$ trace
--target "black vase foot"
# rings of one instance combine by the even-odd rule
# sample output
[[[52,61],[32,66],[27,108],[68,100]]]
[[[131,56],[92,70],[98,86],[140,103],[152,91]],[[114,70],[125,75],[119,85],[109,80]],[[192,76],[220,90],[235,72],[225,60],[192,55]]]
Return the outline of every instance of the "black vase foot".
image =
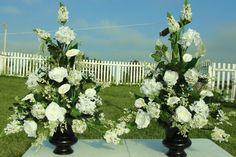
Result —
[[[162,142],[165,146],[170,149],[169,150],[166,154],[170,157],[186,157],[187,155],[185,151],[185,149],[189,147],[191,144],[192,143],[188,136],[184,137],[180,134],[179,135],[179,130],[176,128],[169,128],[171,129],[167,129],[166,133],[166,137]]]
[[[56,146],[56,147],[53,152],[56,154],[61,155],[72,154],[73,152],[73,148],[72,150],[71,146],[76,143],[78,139],[77,138],[74,133],[70,125],[68,125],[66,129],[62,132],[61,133],[61,129],[59,126],[53,136],[49,140],[50,143]]]

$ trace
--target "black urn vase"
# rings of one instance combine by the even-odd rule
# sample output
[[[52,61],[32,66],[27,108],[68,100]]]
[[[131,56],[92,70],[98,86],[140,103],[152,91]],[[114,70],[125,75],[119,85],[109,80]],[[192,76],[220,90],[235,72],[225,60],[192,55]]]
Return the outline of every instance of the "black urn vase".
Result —
[[[164,140],[162,141],[163,145],[170,149],[168,151],[166,154],[170,157],[186,157],[187,155],[185,151],[185,149],[191,145],[192,143],[189,137],[188,136],[184,137],[179,133],[179,129],[177,128],[170,128],[166,129],[166,135]]]
[[[68,124],[65,128],[65,126],[59,126],[54,134],[49,140],[50,143],[56,146],[56,147],[53,152],[56,154],[61,155],[71,154],[73,153],[73,149],[70,147],[74,144],[78,141],[78,140],[73,131],[71,125]],[[63,131],[60,130],[64,129],[63,130]]]

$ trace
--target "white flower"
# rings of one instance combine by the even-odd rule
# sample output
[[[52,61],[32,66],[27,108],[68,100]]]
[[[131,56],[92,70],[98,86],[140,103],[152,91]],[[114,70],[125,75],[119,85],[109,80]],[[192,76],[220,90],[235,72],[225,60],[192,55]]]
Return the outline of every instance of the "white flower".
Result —
[[[95,111],[96,107],[95,101],[91,101],[89,98],[82,94],[82,95],[79,96],[79,100],[77,104],[76,103],[76,107],[80,112],[84,114],[93,115]]]
[[[65,84],[61,85],[58,89],[58,93],[62,95],[63,95],[69,91],[71,86],[70,84]]]
[[[137,124],[137,128],[140,129],[142,129],[148,127],[148,126],[150,122],[150,118],[149,114],[140,109],[139,109],[136,115],[135,123]]]
[[[47,32],[47,31],[37,28],[33,30],[35,33],[36,31],[36,33],[40,39],[45,40],[49,39],[50,37],[50,33]]]
[[[123,122],[118,123],[116,126],[115,132],[116,131],[118,136],[120,136],[124,134],[127,134],[130,130],[130,129],[126,127],[126,122],[122,121]]]
[[[66,109],[62,107],[60,107],[57,103],[53,102],[51,102],[46,109],[45,114],[48,120],[54,122],[58,120],[61,122],[65,120],[63,119],[66,117],[64,117],[66,113]]]
[[[159,95],[160,91],[161,90],[163,89],[163,85],[159,82],[156,82],[155,79],[146,79],[145,78],[144,83],[141,87],[140,89],[141,93],[142,93],[151,98],[155,98],[154,97]]]
[[[27,87],[30,91],[31,90],[37,87],[38,86],[38,82],[39,78],[38,77],[35,73],[31,73],[31,75],[30,73],[26,82]]]
[[[34,94],[31,93],[27,95],[23,98],[22,97],[22,101],[26,101],[29,100],[31,102],[35,102]]]
[[[135,100],[135,104],[134,104],[136,108],[146,107],[145,106],[147,105],[144,100],[143,98],[139,98]]]
[[[156,46],[160,47],[164,46],[163,45],[162,41],[158,38],[156,42]]]
[[[72,128],[75,133],[79,133],[80,134],[85,133],[83,132],[87,129],[87,125],[85,121],[83,120],[78,120],[76,119],[72,121]]]
[[[214,96],[212,92],[209,90],[203,90],[200,92],[201,98],[209,97],[213,97]]]
[[[191,117],[192,117],[191,113],[183,106],[179,106],[176,110],[175,117],[176,115],[176,120],[181,123],[189,123],[187,122],[191,121]]]
[[[114,130],[110,130],[106,131],[106,132],[104,136],[104,140],[105,139],[107,143],[119,144],[120,142],[120,138],[118,138],[117,132]]]
[[[68,45],[72,41],[75,39],[75,34],[73,30],[72,30],[67,26],[61,26],[60,28],[59,26],[59,30],[55,33],[56,40],[60,42],[60,43],[64,43]]]
[[[167,105],[169,106],[173,106],[173,105],[178,103],[180,100],[180,98],[176,96],[172,96],[174,97],[169,97],[167,100]]]
[[[65,22],[68,20],[69,16],[68,17],[69,13],[67,10],[66,6],[65,6],[62,4],[60,4],[60,7],[58,11],[58,19],[61,24],[67,23]]]
[[[192,59],[192,55],[187,53],[183,55],[183,61],[186,62],[186,63],[191,61]]]
[[[225,141],[228,142],[228,138],[231,136],[228,134],[226,134],[224,130],[220,129],[217,127],[216,126],[213,130],[213,132],[211,134],[212,139],[216,141],[220,142],[220,143]]]
[[[51,80],[55,80],[56,82],[61,83],[62,82],[64,78],[68,76],[67,69],[66,69],[63,67],[57,67],[55,68],[50,71],[49,72],[49,77]]]
[[[67,51],[66,54],[67,57],[72,57],[78,55],[80,52],[80,50],[76,49],[71,49]]]
[[[147,112],[151,118],[156,118],[157,120],[160,116],[160,105],[158,103],[154,102],[149,102],[147,106],[146,107]]]
[[[193,41],[195,45],[195,46],[199,46],[202,42],[201,37],[200,39],[200,34],[194,30],[190,29],[188,29],[183,35],[179,41],[178,43],[179,43],[185,48],[189,47],[192,43]]]
[[[88,98],[93,99],[96,97],[96,90],[92,88],[88,88],[87,90],[86,88],[85,94]]]
[[[38,103],[37,103],[33,105],[31,110],[31,114],[36,118],[39,119],[43,119],[45,116],[45,110],[42,104]]]
[[[168,69],[165,73],[163,78],[166,83],[171,86],[172,86],[176,84],[179,77],[178,73],[174,71],[169,70]]]
[[[182,15],[181,19],[184,20],[189,21],[189,23],[192,19],[192,13],[190,4],[184,4],[183,6]]]
[[[168,26],[170,34],[171,33],[173,33],[179,30],[180,28],[179,23],[175,20],[173,16],[167,16]]]
[[[28,136],[29,137],[37,137],[36,133],[37,129],[37,123],[35,121],[31,120],[25,120],[24,123],[23,128],[24,126],[24,130]]]
[[[21,123],[17,120],[14,120],[12,121],[8,124],[7,125],[4,129],[4,131],[6,135],[11,134],[17,133],[21,131],[22,131],[22,127]]]
[[[208,121],[207,118],[199,114],[195,114],[191,122],[190,123],[191,128],[196,128],[200,129],[204,127],[206,124],[207,126]]]
[[[186,82],[187,80],[187,83],[193,86],[194,85],[198,82],[199,75],[198,71],[194,68],[193,69],[189,69],[187,72],[186,71],[184,75]]]
[[[198,100],[200,101],[196,101],[190,106],[190,110],[195,112],[200,115],[201,115],[206,118],[209,116],[209,108],[207,104],[205,103],[203,99]]]
[[[82,75],[80,71],[76,70],[73,70],[69,72],[69,76],[67,78],[69,83],[73,85],[79,85],[81,80],[82,80]]]

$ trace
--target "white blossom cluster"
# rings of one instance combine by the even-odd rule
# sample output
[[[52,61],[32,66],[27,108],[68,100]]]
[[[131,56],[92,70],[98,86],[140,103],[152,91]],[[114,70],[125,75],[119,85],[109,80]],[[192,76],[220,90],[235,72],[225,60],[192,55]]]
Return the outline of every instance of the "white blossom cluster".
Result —
[[[4,131],[6,135],[11,134],[17,133],[21,131],[23,130],[21,129],[23,129],[21,124],[18,120],[14,120],[9,123],[7,125],[4,129]]]
[[[182,36],[180,40],[179,39],[179,43],[184,47],[182,48],[186,48],[190,47],[193,42],[195,44],[195,46],[199,46],[200,45],[202,41],[199,33],[192,29],[188,29]]]
[[[225,131],[221,129],[220,129],[217,127],[216,126],[213,130],[213,132],[211,134],[212,139],[221,143],[221,142],[226,141],[227,143],[229,136],[230,138],[230,135],[225,133]]]
[[[84,133],[87,128],[87,124],[86,124],[85,120],[80,120],[76,119],[72,121],[72,128],[75,133],[79,133],[80,134]]]
[[[143,84],[140,89],[141,93],[142,93],[151,98],[155,98],[154,97],[159,95],[160,91],[163,87],[163,86],[160,82],[156,82],[155,79],[145,79]]]
[[[62,26],[58,28],[60,29],[55,33],[55,36],[56,40],[60,42],[61,43],[67,44],[67,45],[71,43],[75,38],[75,34],[73,30],[72,30],[67,26]]]
[[[69,72],[69,76],[67,78],[69,83],[73,85],[79,85],[81,80],[82,80],[82,73],[80,71],[76,70],[72,70]]]
[[[66,6],[65,6],[61,4],[59,9],[58,12],[58,19],[61,24],[62,24],[66,23],[69,18],[69,12],[67,10]]]
[[[192,18],[192,12],[190,4],[184,4],[183,6],[182,15],[181,19],[185,21],[185,20],[191,22]]]
[[[45,40],[49,39],[51,35],[49,35],[51,34],[46,31],[38,28],[37,28],[33,30],[35,31],[33,32],[37,32],[36,33],[40,39]]]
[[[175,19],[173,16],[167,16],[167,17],[168,24],[169,32],[173,33],[179,30],[180,29],[180,25],[179,24]]]
[[[45,109],[43,105],[40,103],[38,102],[32,106],[31,112],[34,117],[38,119],[43,119],[45,116]]]

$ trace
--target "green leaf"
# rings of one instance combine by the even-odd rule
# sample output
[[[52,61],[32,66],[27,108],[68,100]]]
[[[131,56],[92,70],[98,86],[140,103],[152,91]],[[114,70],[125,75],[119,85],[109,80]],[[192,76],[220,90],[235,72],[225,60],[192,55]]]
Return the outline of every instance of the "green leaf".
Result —
[[[158,52],[154,53],[150,56],[157,62],[159,62],[161,60],[162,54],[163,53],[156,53]]]
[[[197,63],[199,58],[194,58],[191,60],[192,61],[187,64],[185,70],[186,68],[186,72],[189,68],[190,69],[194,68]]]
[[[79,117],[81,114],[77,109],[73,108],[72,109],[70,113],[71,116],[75,118]]]

